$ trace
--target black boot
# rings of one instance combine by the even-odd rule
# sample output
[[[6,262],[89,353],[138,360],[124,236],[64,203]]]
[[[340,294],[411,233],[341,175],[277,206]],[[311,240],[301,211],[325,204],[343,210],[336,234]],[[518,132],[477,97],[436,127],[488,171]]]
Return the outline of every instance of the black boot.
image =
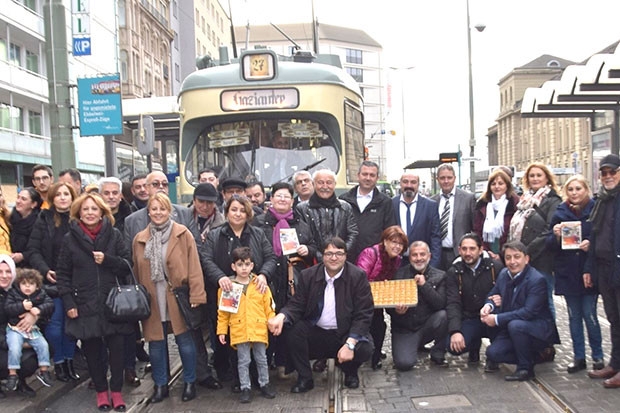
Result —
[[[143,340],[136,342],[136,356],[139,361],[144,362],[149,362],[150,360],[149,354],[145,351],[144,347],[144,343],[145,344]]]
[[[72,380],[76,381],[80,380],[80,375],[76,373],[72,359],[67,359],[65,362],[66,366],[66,370],[69,378]]]
[[[184,402],[192,400],[196,397],[196,394],[195,383],[185,383],[182,395],[182,401]]]
[[[57,380],[63,382],[68,382],[70,379],[68,371],[68,367],[66,361],[64,361],[60,363],[55,363],[54,368],[55,375]]]
[[[161,386],[154,385],[154,392],[150,399],[150,403],[158,403],[162,401],[169,396],[169,392],[168,387],[167,385]]]

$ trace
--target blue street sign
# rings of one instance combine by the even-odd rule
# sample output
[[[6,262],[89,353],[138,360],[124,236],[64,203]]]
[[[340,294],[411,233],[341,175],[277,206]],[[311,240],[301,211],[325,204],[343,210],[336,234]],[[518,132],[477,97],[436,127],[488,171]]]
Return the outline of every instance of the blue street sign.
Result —
[[[80,120],[80,132],[81,136],[113,135],[121,135],[123,131],[122,123],[121,92],[120,74],[116,74],[109,76],[103,76],[92,78],[77,79],[78,83],[79,116]]]
[[[73,37],[73,56],[82,56],[91,55],[91,37]]]

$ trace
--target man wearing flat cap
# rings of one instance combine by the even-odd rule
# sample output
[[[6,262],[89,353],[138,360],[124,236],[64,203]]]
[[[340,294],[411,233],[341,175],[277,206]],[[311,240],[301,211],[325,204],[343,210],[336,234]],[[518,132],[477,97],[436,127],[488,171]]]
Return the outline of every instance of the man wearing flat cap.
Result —
[[[195,188],[193,196],[193,202],[190,209],[198,227],[202,244],[206,241],[207,234],[212,229],[222,225],[225,221],[225,217],[217,208],[216,203],[218,199],[218,193],[215,187],[209,183],[201,183]]]
[[[588,373],[589,377],[595,379],[604,379],[603,386],[607,388],[620,388],[620,220],[620,168],[620,158],[614,154],[609,154],[600,161],[599,170],[600,188],[595,198],[596,202],[589,219],[593,225],[587,259],[585,264],[583,278],[585,287],[592,287],[597,285],[602,297],[607,320],[610,324],[611,338],[611,357],[608,365],[600,370],[593,370]]]
[[[222,213],[227,203],[234,195],[246,197],[245,191],[248,185],[243,179],[236,177],[229,177],[220,183],[223,200],[223,204],[221,208]],[[264,213],[262,209],[257,207],[253,205],[254,216]]]

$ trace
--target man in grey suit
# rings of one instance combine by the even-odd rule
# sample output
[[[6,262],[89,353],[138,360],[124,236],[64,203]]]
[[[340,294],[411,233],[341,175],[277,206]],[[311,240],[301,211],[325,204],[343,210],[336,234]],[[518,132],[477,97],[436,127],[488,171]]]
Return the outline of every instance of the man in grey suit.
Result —
[[[441,193],[433,196],[432,199],[438,202],[438,211],[440,219],[441,247],[441,259],[439,268],[445,271],[450,268],[452,262],[458,254],[458,245],[459,241],[463,235],[472,231],[473,219],[473,214],[475,207],[475,196],[474,194],[455,187],[456,178],[454,169],[451,164],[445,163],[439,166],[437,170],[437,179],[441,189]]]

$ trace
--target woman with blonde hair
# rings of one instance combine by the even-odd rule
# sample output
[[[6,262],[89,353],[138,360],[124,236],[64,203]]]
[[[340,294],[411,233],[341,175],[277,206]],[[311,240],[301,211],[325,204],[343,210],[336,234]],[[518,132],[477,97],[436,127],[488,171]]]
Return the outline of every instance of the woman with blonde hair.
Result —
[[[105,301],[111,289],[116,288],[117,284],[126,284],[129,272],[129,263],[130,253],[123,236],[114,226],[114,219],[108,206],[98,194],[84,193],[71,204],[71,218],[69,231],[63,240],[57,268],[58,292],[63,301],[66,316],[66,333],[81,341],[89,372],[97,392],[96,401],[99,410],[106,411],[112,406],[115,411],[125,411],[126,406],[121,393],[123,381],[124,336],[133,331],[132,323],[110,322],[105,315]],[[107,351],[111,376],[108,384],[107,373],[107,366],[101,356],[103,351]]]
[[[184,388],[182,394],[182,402],[194,399],[196,395],[195,385],[196,377],[196,350],[191,331],[186,324],[180,311],[172,289],[185,284],[189,286],[189,300],[192,307],[206,303],[204,280],[196,242],[190,231],[184,226],[171,220],[172,205],[167,195],[163,193],[155,193],[150,198],[146,206],[150,220],[149,226],[135,236],[132,244],[134,269],[138,282],[144,285],[151,296],[151,313],[149,318],[142,321],[145,340],[149,342],[149,354],[152,366],[152,376],[155,383],[154,392],[150,399],[150,403],[158,403],[168,396],[168,363],[166,342],[168,333],[173,332],[178,347],[183,367]]]
[[[547,237],[547,247],[555,256],[554,263],[555,295],[563,295],[568,309],[569,323],[574,355],[573,360],[567,367],[568,373],[574,373],[586,369],[585,339],[583,325],[585,321],[592,357],[594,370],[601,370],[604,366],[601,330],[597,315],[598,290],[594,284],[588,283],[583,279],[584,267],[590,245],[590,236],[592,229],[592,223],[588,221],[595,202],[591,196],[591,191],[588,183],[582,175],[576,175],[569,177],[562,189],[564,202],[559,205],[552,218],[551,223],[552,232]],[[566,249],[562,247],[562,239],[574,234],[575,223],[579,223],[581,235],[576,248]]]
[[[486,191],[482,195],[476,202],[473,221],[473,230],[480,238],[483,242],[483,247],[493,259],[500,259],[499,255],[501,251],[503,244],[507,241],[511,220],[515,212],[519,199],[515,192],[509,175],[503,169],[498,168],[489,175]]]

